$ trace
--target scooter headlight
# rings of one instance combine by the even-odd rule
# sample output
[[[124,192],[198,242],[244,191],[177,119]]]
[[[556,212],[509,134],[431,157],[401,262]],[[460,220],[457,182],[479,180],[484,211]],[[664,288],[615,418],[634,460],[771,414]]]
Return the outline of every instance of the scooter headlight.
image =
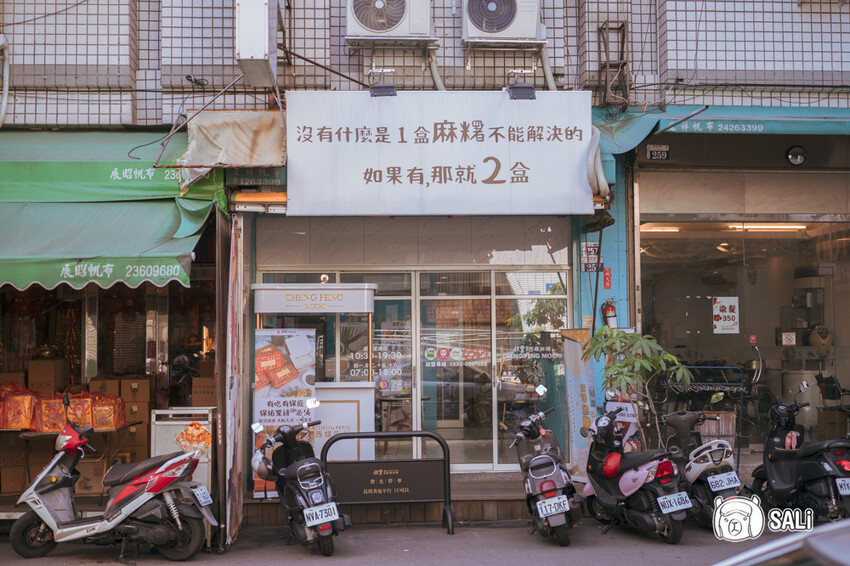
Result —
[[[318,505],[324,503],[325,501],[324,493],[320,490],[314,490],[309,493],[310,500],[313,505]]]

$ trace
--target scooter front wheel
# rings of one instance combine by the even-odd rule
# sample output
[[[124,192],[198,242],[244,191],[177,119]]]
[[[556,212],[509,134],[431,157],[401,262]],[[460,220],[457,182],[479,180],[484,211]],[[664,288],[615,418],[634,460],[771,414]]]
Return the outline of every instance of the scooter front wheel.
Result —
[[[46,556],[58,545],[53,538],[53,533],[34,511],[29,511],[15,521],[10,531],[9,537],[12,548],[21,556],[25,558],[36,558]]]
[[[164,546],[157,546],[158,552],[167,559],[173,561],[185,561],[190,559],[196,555],[201,549],[205,541],[205,531],[202,519],[184,515],[180,517],[182,526],[182,530],[177,530],[177,540],[174,545]]]
[[[323,556],[331,556],[334,551],[334,544],[332,536],[326,536],[318,538],[318,545],[321,552]]]

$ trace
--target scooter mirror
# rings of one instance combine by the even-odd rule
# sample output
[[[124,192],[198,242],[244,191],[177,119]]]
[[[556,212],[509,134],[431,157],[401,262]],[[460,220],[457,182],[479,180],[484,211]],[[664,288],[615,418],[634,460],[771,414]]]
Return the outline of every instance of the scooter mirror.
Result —
[[[586,427],[582,427],[580,430],[581,437],[582,436],[586,438],[589,436],[589,431]]]
[[[605,400],[608,401],[613,401],[617,399],[617,395],[615,394],[611,391],[606,389],[605,394]]]
[[[806,392],[809,388],[809,384],[807,380],[803,380],[799,385],[799,389],[800,393]]]
[[[320,402],[317,398],[313,397],[309,398],[305,401],[305,406],[309,409],[311,409],[316,408],[320,406]]]
[[[715,403],[719,402],[724,399],[726,393],[722,392],[718,392],[716,393],[715,393],[711,396],[710,403]]]
[[[540,384],[539,383],[535,389],[536,394],[540,397],[544,396],[548,390],[544,385]]]
[[[264,430],[264,426],[259,423],[255,422],[251,426],[252,431],[256,434],[261,434]]]

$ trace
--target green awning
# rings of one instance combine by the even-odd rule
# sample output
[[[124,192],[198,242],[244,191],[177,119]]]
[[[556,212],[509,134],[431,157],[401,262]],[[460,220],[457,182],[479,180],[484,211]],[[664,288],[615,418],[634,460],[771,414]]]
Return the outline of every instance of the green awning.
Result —
[[[161,287],[173,280],[189,287],[189,273],[193,252],[214,203],[208,201],[174,198],[131,202],[44,203],[0,203],[0,285],[10,284],[21,290],[37,283],[49,289],[65,283],[78,290],[90,282],[106,288],[120,282],[134,288],[146,281]]]
[[[121,131],[75,132],[3,131],[0,135],[0,202],[95,202],[145,200],[181,197],[216,202],[226,210],[223,170],[213,170],[186,191],[180,191],[180,175],[185,170],[178,168],[154,168],[153,165],[161,149],[159,140],[165,135],[159,132],[127,132]],[[159,165],[173,164],[187,146],[187,135],[183,131],[171,138]]]

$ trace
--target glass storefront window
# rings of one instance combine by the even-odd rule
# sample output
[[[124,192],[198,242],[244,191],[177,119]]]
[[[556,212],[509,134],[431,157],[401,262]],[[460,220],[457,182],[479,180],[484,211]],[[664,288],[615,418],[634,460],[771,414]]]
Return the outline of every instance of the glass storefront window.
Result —
[[[459,299],[455,300],[422,300],[421,305],[421,320],[422,428],[440,433],[449,442],[453,462],[474,463],[492,463],[492,400],[490,299]]]
[[[516,455],[509,447],[518,424],[522,419],[537,411],[555,407],[556,411],[547,416],[546,427],[552,430],[566,451],[566,426],[564,364],[559,329],[566,327],[568,303],[565,299],[520,299],[497,299],[496,304],[496,364],[497,416],[500,425],[498,463],[516,463]],[[534,389],[540,384],[544,385],[548,390],[544,397],[540,398]]]
[[[409,296],[411,292],[411,274],[407,273],[340,273],[340,283],[373,283],[379,285],[375,296]]]
[[[565,274],[561,272],[495,272],[495,295],[566,295]]]
[[[476,295],[490,295],[490,272],[481,272],[456,272],[424,273],[420,274],[420,295],[425,296],[453,296]]]

